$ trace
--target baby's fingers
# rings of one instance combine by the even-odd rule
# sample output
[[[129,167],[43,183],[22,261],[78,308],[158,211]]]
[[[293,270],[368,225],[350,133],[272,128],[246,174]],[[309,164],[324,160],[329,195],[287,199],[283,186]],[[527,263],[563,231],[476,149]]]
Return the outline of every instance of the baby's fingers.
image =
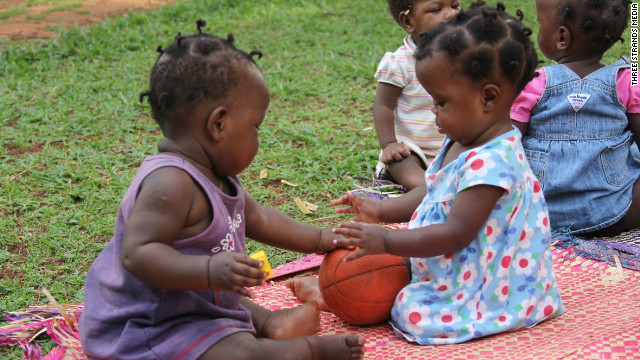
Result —
[[[400,152],[405,158],[411,155],[411,149],[407,146],[404,144],[403,143]]]
[[[407,154],[406,156],[401,152],[395,152],[393,155],[393,160],[395,160],[397,162],[402,161],[405,157],[409,156]]]
[[[336,228],[332,230],[334,234],[341,235],[345,237],[352,238],[359,238],[360,236],[360,231],[355,229],[347,228]],[[341,244],[343,243],[339,242],[337,243]],[[352,239],[347,239],[350,240],[354,240]],[[337,239],[335,240],[339,240],[341,239]],[[334,243],[336,243],[335,241],[334,239]]]
[[[238,263],[247,265],[251,267],[256,268],[258,269],[262,267],[262,262],[247,255],[238,253],[233,253],[233,257],[236,262]]]
[[[331,205],[335,206],[338,205],[345,205],[349,203],[348,198],[349,200],[349,192],[347,192],[347,193],[341,196],[340,198],[331,200]]]
[[[395,162],[394,158],[392,153],[386,152],[380,157],[380,160],[383,164],[388,165],[394,162]]]
[[[262,262],[252,258],[243,254],[237,254],[233,257],[236,261],[232,267],[232,271],[233,275],[231,281],[235,286],[254,286],[263,284],[267,275],[267,272],[260,270]]]
[[[263,271],[256,267],[250,266],[244,264],[236,263],[236,265],[231,269],[236,276],[234,283],[239,285],[248,286],[252,286],[261,284],[266,277],[268,272]]]
[[[354,208],[350,206],[349,207],[339,208],[335,209],[335,213],[340,214],[344,213],[348,213],[351,214],[356,212]]]
[[[247,289],[247,288],[239,286],[235,286],[231,288],[231,291],[239,295],[244,296],[248,298],[254,298],[255,296],[255,294]]]
[[[351,261],[367,255],[369,254],[363,249],[361,248],[357,250],[350,253],[349,255],[344,258],[344,261]]]
[[[361,240],[360,239],[361,231],[359,228],[349,227],[352,226],[356,226],[357,223],[353,222],[349,222],[341,225],[337,228],[332,229],[333,234],[341,235],[342,237],[334,239],[333,242],[336,246],[341,247],[351,247],[358,246]]]
[[[353,238],[341,238],[339,239],[334,239],[333,242],[336,247],[351,249],[355,248],[359,243],[359,239]]]
[[[340,224],[338,228],[334,228],[333,230],[334,234],[340,230],[350,229],[349,230],[361,231],[363,229],[363,225],[361,222],[353,221],[348,221],[341,224]]]
[[[240,295],[250,297],[250,298],[254,297],[254,294],[246,288],[249,287],[258,286],[264,284],[266,275],[266,272],[262,277],[258,278],[252,277],[248,277],[241,274],[232,274],[230,278],[230,290]]]

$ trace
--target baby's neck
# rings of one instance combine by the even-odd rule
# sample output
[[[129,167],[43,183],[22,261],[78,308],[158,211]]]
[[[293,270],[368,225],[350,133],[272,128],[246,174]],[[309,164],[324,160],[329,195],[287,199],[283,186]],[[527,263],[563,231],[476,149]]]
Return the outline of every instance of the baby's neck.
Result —
[[[569,57],[562,59],[558,59],[557,62],[566,66],[574,72],[581,78],[583,78],[593,72],[607,65],[602,62],[602,54],[599,54],[586,57]]]
[[[210,162],[204,153],[197,145],[196,141],[193,141],[186,145],[174,140],[166,138],[160,140],[157,146],[159,153],[171,153],[184,159],[202,170],[206,174],[211,173]]]

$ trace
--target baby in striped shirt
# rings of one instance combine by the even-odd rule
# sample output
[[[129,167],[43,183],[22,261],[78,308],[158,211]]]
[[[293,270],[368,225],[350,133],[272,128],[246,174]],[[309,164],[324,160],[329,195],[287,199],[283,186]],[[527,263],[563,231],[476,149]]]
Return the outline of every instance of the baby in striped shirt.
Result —
[[[382,149],[376,171],[378,178],[388,174],[399,184],[410,190],[425,183],[424,172],[441,148],[444,137],[439,131],[435,123],[435,116],[431,110],[433,103],[432,98],[419,83],[415,73],[415,60],[414,55],[420,34],[453,17],[460,9],[460,0],[388,0],[389,10],[396,21],[409,35],[404,38],[404,44],[394,52],[387,52],[379,64],[375,77],[378,82],[374,107],[374,121],[377,135]]]

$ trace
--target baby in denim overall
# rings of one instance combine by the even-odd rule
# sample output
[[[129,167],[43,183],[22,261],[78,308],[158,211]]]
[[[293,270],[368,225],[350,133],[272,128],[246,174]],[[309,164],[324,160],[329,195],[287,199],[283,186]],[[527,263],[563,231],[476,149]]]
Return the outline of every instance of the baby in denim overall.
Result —
[[[624,58],[609,66],[600,62],[603,55],[620,37],[628,22],[629,6],[624,0],[611,0],[584,3],[573,0],[536,0],[539,25],[538,44],[544,55],[559,64],[544,67],[538,70],[538,75],[523,90],[511,108],[511,117],[523,135],[523,144],[530,166],[541,184],[548,206],[552,229],[587,237],[598,236],[613,236],[630,229],[640,226],[640,181],[640,158],[636,144],[640,137],[640,87],[631,85],[630,63]]]

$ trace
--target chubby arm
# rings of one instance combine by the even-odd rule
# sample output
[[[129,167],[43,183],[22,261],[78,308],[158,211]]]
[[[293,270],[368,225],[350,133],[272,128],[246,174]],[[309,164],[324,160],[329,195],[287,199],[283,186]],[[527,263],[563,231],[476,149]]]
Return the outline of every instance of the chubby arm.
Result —
[[[394,110],[397,105],[397,101],[402,89],[397,86],[382,82],[379,82],[377,87],[374,105],[374,122],[376,131],[381,148],[385,148],[386,145],[397,142],[394,125]]]
[[[171,246],[175,240],[190,236],[189,229],[201,229],[210,223],[211,217],[206,201],[189,175],[178,168],[166,167],[155,171],[145,179],[140,189],[124,232],[121,260],[125,269],[142,281],[156,287],[174,290],[199,290],[211,288],[231,290],[244,295],[251,296],[242,286],[262,284],[265,274],[259,270],[260,262],[243,254],[223,252],[212,256],[184,255]],[[193,206],[199,201],[205,201],[204,206]]]
[[[249,193],[245,191],[245,195],[246,203],[245,207],[246,227],[246,233],[248,237],[265,244],[283,249],[306,253],[323,253],[333,249],[335,247],[332,242],[334,237],[329,229],[322,229],[312,225],[301,223],[274,208],[261,206]]]
[[[147,177],[142,185],[125,229],[122,248],[122,263],[127,270],[139,279],[151,285],[162,288],[178,290],[185,289],[206,289],[207,283],[206,275],[208,256],[197,257],[184,255],[170,246],[178,237],[186,222],[193,198],[193,186],[189,186],[190,179],[186,173],[174,168],[164,168],[156,171]],[[172,182],[181,184],[175,187]]]
[[[371,254],[387,253],[401,256],[420,257],[429,257],[446,254],[467,247],[482,228],[486,222],[500,196],[504,193],[504,189],[488,185],[477,185],[462,191],[457,195],[449,216],[444,224],[434,224],[421,228],[406,230],[389,230],[379,226],[353,222],[344,224],[333,231],[338,234],[352,238],[339,239],[334,242],[340,247],[354,246],[361,248],[349,256],[348,260]]]
[[[391,232],[388,236],[388,251],[405,256],[416,256],[425,257],[445,254],[467,247],[483,227],[494,208],[498,200],[505,190],[496,186],[478,185],[464,190],[457,195],[448,218],[444,224],[436,224],[411,231],[407,230],[396,233]]]
[[[383,154],[381,159],[383,163],[388,164],[396,161],[400,161],[410,155],[410,149],[402,144],[398,143],[396,137],[394,124],[395,120],[394,110],[397,105],[398,98],[401,94],[402,88],[385,82],[379,82],[377,87],[374,105],[374,123],[377,135],[380,145],[383,150]]]

